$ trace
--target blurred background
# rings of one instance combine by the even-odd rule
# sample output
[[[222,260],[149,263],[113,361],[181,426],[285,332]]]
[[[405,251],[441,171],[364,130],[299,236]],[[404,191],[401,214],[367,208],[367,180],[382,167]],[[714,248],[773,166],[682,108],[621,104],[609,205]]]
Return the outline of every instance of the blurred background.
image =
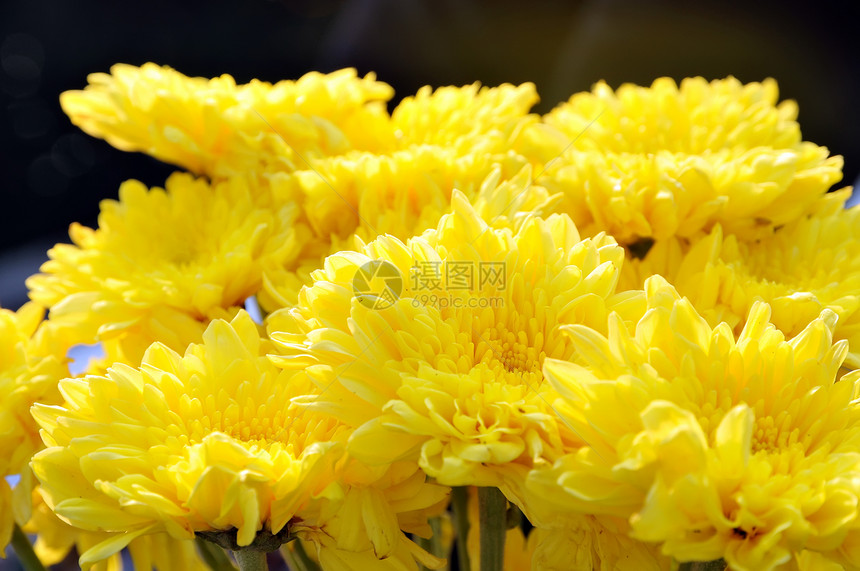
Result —
[[[174,168],[139,154],[123,153],[76,130],[62,113],[57,98],[62,91],[85,87],[87,73],[107,71],[113,63],[143,64],[148,61],[169,65],[185,74],[210,77],[228,73],[242,83],[254,78],[270,81],[295,78],[310,70],[329,71],[353,65],[362,74],[373,71],[397,90],[393,103],[424,85],[535,82],[543,100],[535,111],[543,112],[603,78],[614,88],[626,81],[649,85],[657,76],[721,78],[731,74],[746,82],[776,77],[783,97],[798,100],[803,137],[846,157],[843,184],[852,184],[860,169],[860,66],[854,55],[858,19],[837,1],[801,5],[770,1],[749,3],[611,0],[538,2],[454,0],[251,0],[244,2],[220,0],[173,2],[158,0],[136,3],[46,0],[3,0],[0,11],[0,305],[14,309],[26,301],[25,278],[36,271],[54,242],[67,241],[68,224],[75,221],[94,226],[100,199],[115,197],[121,181],[132,177],[159,186]]]

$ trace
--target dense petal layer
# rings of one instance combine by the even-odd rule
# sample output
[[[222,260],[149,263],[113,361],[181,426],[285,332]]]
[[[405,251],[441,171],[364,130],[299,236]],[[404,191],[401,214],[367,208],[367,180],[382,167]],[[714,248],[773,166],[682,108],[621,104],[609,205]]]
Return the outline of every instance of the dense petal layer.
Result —
[[[0,410],[0,549],[4,549],[10,539],[14,523],[24,525],[30,517],[34,480],[29,464],[31,456],[42,447],[37,425],[27,411],[36,402],[56,404],[62,401],[56,383],[68,374],[62,353],[57,350],[60,345],[56,338],[56,330],[43,321],[44,309],[33,303],[28,303],[16,312],[0,308]],[[17,482],[13,490],[6,478],[14,475]]]
[[[804,549],[817,552],[830,560],[856,566],[858,562],[850,556],[851,535],[860,525],[857,497],[860,474],[860,409],[855,403],[860,387],[856,374],[834,381],[847,349],[845,341],[831,344],[835,315],[827,310],[790,341],[769,322],[770,308],[757,302],[737,339],[725,323],[713,328],[661,278],[653,277],[645,284],[649,308],[631,336],[616,317],[606,336],[577,325],[566,327],[584,363],[547,360],[544,373],[562,395],[555,407],[589,444],[557,460],[552,468],[535,469],[529,476],[530,489],[552,505],[580,512],[630,518],[633,537],[662,544],[662,551],[684,561],[706,561],[725,557],[733,569],[775,569],[791,563]]]
[[[189,77],[169,68],[149,63],[139,67],[117,63],[109,74],[97,73],[89,76],[89,85],[83,91],[69,91],[60,96],[63,109],[75,124],[91,135],[103,138],[120,150],[145,152],[161,160],[182,166],[195,173],[218,176],[243,175],[250,171],[266,172],[289,171],[305,167],[305,159],[339,154],[355,148],[371,150],[389,147],[393,141],[384,104],[394,93],[389,86],[376,81],[373,74],[359,79],[354,69],[344,69],[330,74],[310,73],[295,81],[283,81],[273,84],[257,81],[238,86],[229,74],[213,79]]]
[[[261,287],[264,268],[282,265],[300,254],[302,229],[294,223],[298,214],[296,204],[259,195],[250,183],[241,178],[213,185],[182,173],[169,177],[164,189],[147,189],[137,181],[128,181],[121,186],[119,201],[104,200],[96,231],[73,223],[70,232],[74,245],[59,244],[48,253],[51,259],[42,266],[42,273],[28,279],[31,298],[51,309],[50,321],[75,333],[78,342],[104,341],[114,361],[122,360],[136,365],[148,345],[157,340],[178,351],[198,340],[210,319],[229,316]]]
[[[625,269],[625,284],[637,288],[645,278],[656,273],[668,279],[713,326],[724,320],[739,334],[744,327],[744,320],[757,299],[771,304],[773,324],[788,336],[796,336],[824,309],[832,310],[838,317],[833,338],[848,340],[850,349],[845,364],[853,368],[860,366],[860,237],[860,208],[844,209],[843,205],[849,194],[846,190],[831,194],[821,202],[817,211],[793,221],[760,240],[750,242],[726,234],[719,225],[709,234],[689,244],[681,240],[670,240],[656,243],[644,260],[631,262]]]
[[[545,116],[543,123],[524,133],[523,151],[547,166],[540,182],[552,191],[565,193],[564,212],[569,212],[586,236],[605,231],[625,245],[644,239],[663,239],[673,236],[690,237],[719,223],[729,232],[755,238],[808,212],[814,202],[841,178],[842,157],[829,157],[827,149],[802,140],[796,119],[797,105],[790,101],[777,104],[778,90],[773,80],[743,85],[733,78],[708,82],[699,77],[685,79],[679,86],[670,78],[657,79],[649,88],[626,84],[614,91],[601,81],[589,92],[576,94]]]
[[[419,515],[446,500],[447,488],[428,483],[415,464],[367,468],[342,456],[349,431],[345,426],[304,407],[290,406],[291,397],[310,391],[308,377],[277,369],[264,354],[272,349],[247,314],[241,311],[233,321],[214,320],[203,335],[202,344],[192,344],[183,356],[158,343],[148,349],[139,369],[116,363],[105,375],[63,380],[60,387],[66,402],[63,406],[36,405],[32,413],[41,426],[47,448],[33,457],[33,470],[42,483],[42,493],[49,507],[63,520],[84,530],[111,534],[82,554],[82,563],[92,563],[108,557],[137,538],[164,532],[178,539],[192,539],[195,533],[223,533],[239,547],[277,540],[273,546],[298,536],[311,540],[329,536],[348,553],[372,553],[382,559],[399,549],[409,549],[398,518],[420,523]]]
[[[65,380],[60,385],[67,403],[64,407],[37,406],[33,413],[44,429],[48,448],[37,455],[33,464],[49,506],[63,519],[82,529],[113,532],[166,531],[179,538],[193,538],[193,531],[237,528],[240,545],[248,545],[264,527],[278,534],[306,498],[326,485],[324,478],[317,482],[325,453],[337,443],[321,444],[312,437],[316,430],[334,438],[337,426],[319,427],[302,414],[293,414],[278,403],[287,401],[288,384],[260,353],[262,344],[255,325],[242,313],[232,324],[216,320],[206,332],[203,345],[192,346],[184,358],[163,346],[155,345],[146,353],[142,370],[119,365],[109,369],[107,376]],[[111,546],[101,555],[110,555]]]
[[[560,323],[581,323],[603,331],[609,311],[635,312],[642,306],[637,293],[615,294],[615,280],[624,252],[606,236],[582,240],[566,215],[526,219],[517,231],[490,228],[461,194],[454,195],[454,212],[443,217],[437,229],[404,243],[392,237],[379,238],[358,252],[342,252],[328,258],[324,268],[312,274],[314,285],[301,290],[298,307],[271,314],[267,325],[282,355],[273,359],[285,369],[303,369],[314,379],[320,390],[299,400],[307,406],[326,411],[358,429],[350,438],[349,451],[367,462],[380,464],[402,459],[418,460],[422,468],[441,483],[452,485],[499,485],[501,472],[555,451],[575,436],[557,422],[548,404],[554,397],[539,372],[544,358],[570,358],[573,345],[556,330]]]
[[[499,228],[515,228],[529,216],[551,211],[558,199],[533,182],[531,169],[520,156],[511,153],[494,155],[472,154],[461,156],[450,150],[435,147],[423,146],[387,155],[363,154],[317,162],[315,171],[303,171],[282,179],[284,192],[301,195],[306,205],[306,219],[317,238],[308,242],[300,263],[268,268],[264,275],[264,287],[259,299],[268,311],[295,305],[300,287],[314,283],[309,274],[321,266],[326,255],[359,247],[381,235],[390,235],[404,241],[425,229],[437,226],[442,216],[451,210],[451,201],[455,189],[467,196],[481,215],[493,226]]]

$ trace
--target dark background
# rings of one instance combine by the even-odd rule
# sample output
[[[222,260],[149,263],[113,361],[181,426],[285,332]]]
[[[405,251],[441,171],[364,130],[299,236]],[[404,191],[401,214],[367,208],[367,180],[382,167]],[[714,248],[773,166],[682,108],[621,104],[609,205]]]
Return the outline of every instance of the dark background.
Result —
[[[648,84],[657,76],[721,78],[731,74],[746,82],[776,77],[783,97],[798,100],[803,137],[846,157],[844,184],[851,184],[860,169],[860,112],[860,71],[854,55],[858,19],[847,3],[821,2],[800,7],[783,2],[725,3],[639,2],[632,0],[566,2],[357,0],[289,1],[270,0],[187,2],[156,0],[125,3],[87,0],[3,0],[0,13],[0,305],[15,308],[25,301],[24,278],[37,270],[51,244],[65,240],[70,221],[95,225],[99,199],[115,197],[120,182],[132,177],[159,186],[173,169],[143,155],[120,152],[74,128],[60,110],[57,96],[64,90],[83,88],[88,73],[106,71],[116,62],[139,65],[148,61],[169,65],[188,75],[215,76],[228,72],[242,83],[254,78],[270,81],[293,78],[311,70],[328,71],[353,65],[363,74],[372,70],[397,90],[395,101],[426,85],[535,81],[543,100],[536,110],[545,112],[575,91],[587,90],[596,80],[605,79],[614,87],[625,81]]]

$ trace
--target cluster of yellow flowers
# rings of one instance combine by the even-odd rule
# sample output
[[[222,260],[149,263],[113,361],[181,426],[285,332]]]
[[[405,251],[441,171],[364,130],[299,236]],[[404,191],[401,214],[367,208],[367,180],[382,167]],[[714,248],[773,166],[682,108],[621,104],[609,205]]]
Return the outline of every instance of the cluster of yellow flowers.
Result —
[[[489,570],[662,570],[707,567],[752,571],[860,569],[860,210],[844,208],[851,189],[829,191],[841,178],[842,159],[801,138],[794,102],[779,102],[776,82],[659,78],[650,87],[597,85],[542,116],[528,112],[538,100],[534,85],[425,88],[388,111],[391,87],[351,69],[281,82],[238,85],[228,76],[207,80],[148,63],[91,75],[87,89],[62,94],[61,104],[75,125],[123,150],[144,152],[182,168],[157,189],[129,180],[102,206],[97,229],[72,225],[71,244],[57,244],[39,273],[28,280],[31,302],[16,312],[0,311],[0,546],[30,547],[25,534],[36,534],[35,555],[49,565],[77,548],[82,568],[115,570],[126,547],[137,569],[232,569],[225,548],[244,570],[265,568],[264,553],[277,551],[296,568],[352,571],[456,568]],[[67,350],[79,344],[100,343],[105,355],[72,375]]]

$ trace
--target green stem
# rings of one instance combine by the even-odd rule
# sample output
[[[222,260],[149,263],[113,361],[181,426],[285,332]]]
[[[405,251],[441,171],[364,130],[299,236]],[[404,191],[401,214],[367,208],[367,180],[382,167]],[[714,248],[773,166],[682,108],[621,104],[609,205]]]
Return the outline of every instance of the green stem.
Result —
[[[727,567],[725,560],[721,559],[705,562],[684,562],[680,564],[678,571],[724,571]]]
[[[433,534],[430,539],[429,552],[435,556],[441,558],[445,558],[446,556],[442,543],[442,517],[435,517],[430,519],[429,523]]]
[[[235,571],[236,568],[225,551],[216,544],[199,537],[195,539],[198,551],[204,561],[212,571]]]
[[[504,547],[507,524],[506,514],[507,500],[498,488],[480,487],[478,491],[480,522],[480,571],[503,571]]]
[[[457,554],[460,571],[471,571],[471,567],[467,545],[467,539],[470,525],[468,514],[468,487],[456,487],[452,489],[451,503],[454,515],[454,522],[457,536],[456,541]]]
[[[427,539],[416,537],[415,540],[420,547],[433,555],[440,558],[445,558],[446,556],[443,551],[441,539],[441,530],[442,526],[441,521],[441,517],[436,517],[430,518],[428,522],[431,528],[431,537]],[[421,566],[422,571],[429,571],[429,567]]]
[[[45,568],[35,553],[29,539],[16,523],[13,529],[11,544],[22,566],[25,571],[45,571]]]
[[[235,558],[238,564],[240,571],[268,571],[266,552],[250,549],[240,549],[233,552]]]
[[[285,544],[280,551],[286,560],[291,571],[321,571],[320,567],[316,562],[311,559],[305,550],[300,540],[296,539],[289,544]],[[289,549],[291,544],[294,549]]]

